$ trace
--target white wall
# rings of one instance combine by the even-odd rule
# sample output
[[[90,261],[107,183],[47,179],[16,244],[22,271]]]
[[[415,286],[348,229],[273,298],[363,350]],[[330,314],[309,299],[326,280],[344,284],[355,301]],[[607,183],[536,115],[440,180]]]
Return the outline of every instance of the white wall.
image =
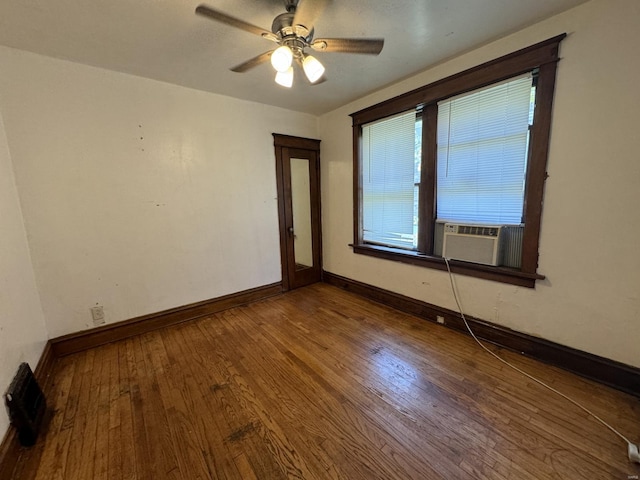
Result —
[[[274,153],[272,132],[317,138],[319,121],[316,117],[27,53],[0,47],[0,107],[3,115],[45,319],[51,337],[93,327],[89,307],[102,304],[109,323],[281,281]]]
[[[539,272],[547,276],[533,290],[467,277],[457,278],[464,308],[467,313],[517,330],[635,366],[640,368],[640,248],[640,222],[638,212],[640,201],[640,123],[638,119],[640,64],[640,3],[635,0],[594,0],[581,6],[454,59],[321,117],[323,201],[324,270],[455,310],[446,273],[355,254],[348,246],[352,240],[352,213],[346,206],[352,204],[352,149],[350,113],[447,76],[564,32],[570,34],[561,44],[551,141],[541,238]]]
[[[10,154],[7,145],[3,121],[0,114],[0,392],[4,393],[21,362],[27,362],[34,370],[43,350],[47,337],[40,301],[37,291],[12,167]],[[9,422],[3,406],[0,416],[0,442],[8,428]]]

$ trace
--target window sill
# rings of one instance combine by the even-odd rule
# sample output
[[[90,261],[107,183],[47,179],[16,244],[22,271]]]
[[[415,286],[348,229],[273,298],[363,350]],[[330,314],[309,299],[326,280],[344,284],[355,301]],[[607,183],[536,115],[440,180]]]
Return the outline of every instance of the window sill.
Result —
[[[543,279],[546,277],[536,273],[528,273],[506,267],[497,267],[455,260],[450,260],[449,264],[453,273],[525,287],[534,289],[536,280]],[[374,245],[351,245],[355,253],[416,265],[439,270],[447,270],[446,263],[442,257],[430,256],[416,252]]]

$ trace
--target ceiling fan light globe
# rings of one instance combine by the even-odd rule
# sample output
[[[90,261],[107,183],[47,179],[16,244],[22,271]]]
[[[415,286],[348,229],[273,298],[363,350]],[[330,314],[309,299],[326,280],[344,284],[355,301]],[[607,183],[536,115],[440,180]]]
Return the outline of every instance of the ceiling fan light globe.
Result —
[[[294,74],[293,67],[290,67],[284,72],[277,71],[275,79],[276,83],[287,88],[291,88],[293,83]]]
[[[325,67],[313,56],[309,55],[303,61],[303,69],[308,79],[311,83],[315,83],[317,81],[321,78],[325,71]]]
[[[274,50],[271,56],[271,63],[275,70],[279,72],[285,72],[291,67],[293,59],[293,53],[289,47],[285,45],[283,45]]]

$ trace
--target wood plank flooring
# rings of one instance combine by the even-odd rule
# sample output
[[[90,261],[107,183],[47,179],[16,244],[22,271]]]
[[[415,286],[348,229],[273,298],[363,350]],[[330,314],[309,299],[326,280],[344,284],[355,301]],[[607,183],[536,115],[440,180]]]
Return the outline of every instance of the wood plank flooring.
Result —
[[[54,412],[44,437],[19,460],[15,479],[240,479],[244,480],[311,479],[380,480],[395,479],[625,479],[640,475],[640,468],[628,462],[624,443],[576,407],[509,369],[482,351],[469,337],[385,307],[321,283],[276,297],[59,359],[49,402]],[[640,400],[510,352],[499,351],[505,358],[582,402],[633,441],[640,440]]]

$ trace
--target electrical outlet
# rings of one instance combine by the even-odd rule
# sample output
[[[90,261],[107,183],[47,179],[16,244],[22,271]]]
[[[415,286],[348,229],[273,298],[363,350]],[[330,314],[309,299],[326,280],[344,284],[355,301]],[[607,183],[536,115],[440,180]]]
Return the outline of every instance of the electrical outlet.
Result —
[[[438,315],[436,318],[437,323],[440,324],[445,324],[445,320],[443,316]]]
[[[94,325],[98,326],[106,323],[104,313],[103,306],[99,305],[96,305],[90,309],[93,320]]]

